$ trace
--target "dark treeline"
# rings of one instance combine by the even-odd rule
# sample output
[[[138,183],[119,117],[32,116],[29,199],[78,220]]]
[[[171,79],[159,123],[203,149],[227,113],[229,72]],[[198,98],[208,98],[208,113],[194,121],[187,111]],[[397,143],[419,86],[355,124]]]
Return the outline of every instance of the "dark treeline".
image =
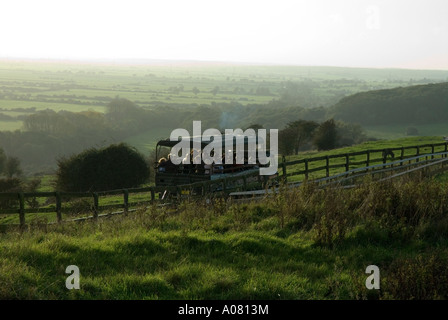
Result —
[[[448,82],[443,83],[422,85],[364,92],[355,94],[341,99],[338,103],[329,109],[327,115],[346,122],[355,122],[364,125],[414,124],[428,124],[444,122],[448,121]]]

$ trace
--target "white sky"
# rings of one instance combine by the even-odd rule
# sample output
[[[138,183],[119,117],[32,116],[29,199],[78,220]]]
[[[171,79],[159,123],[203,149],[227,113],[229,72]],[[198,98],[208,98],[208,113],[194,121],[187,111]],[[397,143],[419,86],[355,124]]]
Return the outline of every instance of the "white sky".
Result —
[[[321,65],[367,67],[400,67],[442,69],[448,70],[448,0],[442,0],[205,0],[107,0],[0,0],[0,57],[18,58],[97,59],[118,59],[122,58],[196,60],[309,65]]]

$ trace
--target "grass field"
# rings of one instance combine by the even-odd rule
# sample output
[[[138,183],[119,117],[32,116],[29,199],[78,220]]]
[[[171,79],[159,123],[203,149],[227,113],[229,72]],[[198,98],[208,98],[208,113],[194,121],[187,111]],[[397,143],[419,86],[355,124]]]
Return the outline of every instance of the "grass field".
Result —
[[[447,273],[448,239],[446,215],[440,215],[440,210],[446,213],[442,193],[446,198],[445,186],[427,182],[400,181],[395,184],[380,185],[348,191],[317,192],[306,188],[255,203],[238,205],[217,200],[210,204],[200,203],[184,203],[176,213],[163,208],[151,207],[129,215],[92,222],[43,227],[38,225],[32,226],[32,230],[24,233],[9,232],[0,234],[0,282],[0,299],[294,299],[444,299],[448,297]],[[367,290],[365,268],[373,264],[381,269],[381,290]],[[76,264],[80,270],[80,290],[67,290],[65,286],[65,267]],[[423,200],[432,202],[432,207],[425,207]],[[390,203],[389,197],[395,197],[394,204]]]

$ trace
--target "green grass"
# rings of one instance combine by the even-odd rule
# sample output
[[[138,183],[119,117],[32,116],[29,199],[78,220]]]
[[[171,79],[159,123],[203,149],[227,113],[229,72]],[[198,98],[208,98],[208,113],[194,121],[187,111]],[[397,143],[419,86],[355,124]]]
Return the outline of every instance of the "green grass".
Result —
[[[448,297],[446,259],[448,251],[447,221],[438,212],[446,209],[440,196],[445,192],[445,186],[428,182],[401,181],[394,185],[388,184],[348,191],[333,191],[324,193],[305,188],[256,203],[238,205],[217,200],[210,203],[183,203],[175,213],[164,208],[152,207],[131,214],[93,222],[49,226],[33,225],[30,231],[22,233],[10,231],[0,234],[0,283],[0,299],[289,299],[422,299],[444,298]],[[370,291],[365,288],[365,268],[372,264],[379,266],[381,273],[381,291]],[[67,290],[65,268],[70,265],[77,265],[80,269],[80,290]],[[395,207],[390,206],[387,197],[397,197]],[[421,199],[432,201],[432,207],[425,207]],[[406,207],[413,208],[414,212],[405,212]],[[369,197],[369,191],[378,196],[373,198]],[[406,200],[410,195],[415,201]]]
[[[442,174],[431,180],[417,180],[407,179],[379,184],[365,185],[352,190],[331,189],[323,193],[307,185],[290,192],[283,190],[277,196],[248,204],[237,204],[215,198],[209,202],[185,202],[176,210],[166,207],[150,206],[124,216],[118,216],[80,223],[67,223],[60,225],[45,225],[56,220],[55,214],[27,214],[28,231],[22,233],[3,225],[18,222],[17,214],[3,217],[0,232],[0,299],[289,299],[448,299],[448,235],[446,174]],[[443,142],[440,137],[416,137],[389,141],[373,141],[357,146],[322,153],[312,152],[289,158],[295,159],[365,150]],[[365,289],[365,267],[376,264],[381,270],[381,291]],[[76,264],[81,272],[80,290],[67,290],[65,267]],[[45,175],[38,191],[53,191],[52,176]],[[100,205],[122,201],[120,196],[100,200]],[[137,201],[148,195],[138,195],[130,201]],[[87,216],[89,211],[82,211],[76,216]],[[75,215],[63,215],[66,219]]]

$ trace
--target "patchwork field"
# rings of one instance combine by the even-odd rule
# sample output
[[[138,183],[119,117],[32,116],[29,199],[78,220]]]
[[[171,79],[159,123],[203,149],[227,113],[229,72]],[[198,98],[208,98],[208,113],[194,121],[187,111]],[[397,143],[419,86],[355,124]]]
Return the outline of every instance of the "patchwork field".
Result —
[[[21,129],[21,117],[49,108],[56,111],[65,110],[76,112],[90,110],[104,112],[106,104],[117,96],[128,99],[145,108],[159,108],[172,104],[184,105],[199,104],[210,104],[222,102],[236,102],[243,105],[250,104],[264,104],[274,99],[281,98],[286,83],[293,82],[299,83],[303,97],[301,105],[305,107],[329,106],[335,103],[342,97],[356,92],[446,80],[446,72],[440,71],[368,69],[292,66],[266,66],[217,63],[175,62],[140,62],[140,64],[127,64],[123,62],[100,62],[82,63],[58,61],[24,61],[2,60],[0,64],[0,131]]]

